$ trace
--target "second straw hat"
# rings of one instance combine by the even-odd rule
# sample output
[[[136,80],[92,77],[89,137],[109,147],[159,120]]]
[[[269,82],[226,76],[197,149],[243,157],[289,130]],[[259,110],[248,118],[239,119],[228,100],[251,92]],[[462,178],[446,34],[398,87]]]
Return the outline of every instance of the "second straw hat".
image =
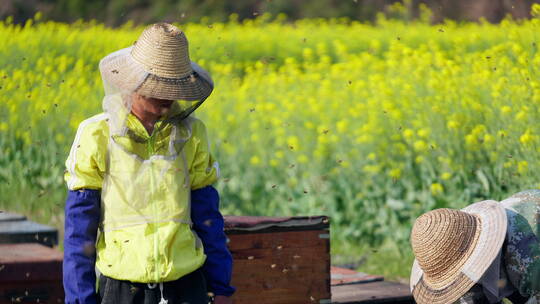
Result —
[[[144,96],[172,100],[200,100],[209,96],[213,89],[213,83],[208,73],[196,64],[190,60],[188,42],[184,33],[174,25],[166,23],[158,23],[150,26],[145,29],[133,46],[115,52],[105,57],[100,63],[100,69],[103,79],[120,91],[129,92],[136,92]]]
[[[461,210],[445,209],[437,209],[426,213],[419,217],[414,224],[411,236],[411,243],[416,259],[413,264],[410,281],[411,290],[417,303],[422,304],[443,304],[452,303],[465,294],[473,285],[477,283],[496,257],[504,242],[507,226],[506,212],[503,206],[495,201],[483,201],[471,205]]]

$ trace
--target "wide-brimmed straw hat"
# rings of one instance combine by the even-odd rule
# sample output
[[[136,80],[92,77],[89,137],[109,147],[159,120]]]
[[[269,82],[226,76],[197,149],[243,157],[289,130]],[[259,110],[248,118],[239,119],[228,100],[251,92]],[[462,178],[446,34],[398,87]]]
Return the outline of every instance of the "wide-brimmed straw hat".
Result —
[[[495,201],[483,201],[471,205],[461,210],[445,209],[438,209],[425,213],[417,219],[412,229],[411,242],[416,259],[413,264],[410,281],[411,290],[417,303],[424,304],[445,304],[452,303],[465,294],[473,285],[477,283],[496,257],[504,242],[507,226],[507,222],[505,210],[501,204]]]
[[[204,99],[209,96],[213,88],[213,83],[208,73],[196,64],[190,60],[187,39],[184,33],[175,26],[167,23],[158,23],[150,26],[145,29],[133,46],[115,52],[102,59],[100,63],[100,69],[102,77],[107,86],[112,86],[115,90],[129,93],[136,92],[147,97],[171,100],[187,100],[191,101]]]

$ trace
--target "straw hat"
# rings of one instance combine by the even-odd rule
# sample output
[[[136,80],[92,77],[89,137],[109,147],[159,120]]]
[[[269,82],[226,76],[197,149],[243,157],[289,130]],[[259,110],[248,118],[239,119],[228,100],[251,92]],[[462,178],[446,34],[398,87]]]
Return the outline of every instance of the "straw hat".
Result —
[[[505,238],[507,226],[506,212],[502,205],[495,201],[483,201],[471,205],[461,210],[445,209],[438,209],[425,213],[417,219],[412,229],[411,242],[416,259],[413,264],[410,281],[411,290],[417,303],[422,304],[445,304],[454,302],[466,293],[479,280],[498,254]]]
[[[170,100],[201,100],[209,96],[213,88],[213,83],[208,73],[189,59],[188,42],[184,33],[173,25],[165,23],[158,23],[147,27],[133,46],[121,50],[110,54],[101,60],[100,69],[104,82],[118,91],[127,92],[136,92],[144,96]]]

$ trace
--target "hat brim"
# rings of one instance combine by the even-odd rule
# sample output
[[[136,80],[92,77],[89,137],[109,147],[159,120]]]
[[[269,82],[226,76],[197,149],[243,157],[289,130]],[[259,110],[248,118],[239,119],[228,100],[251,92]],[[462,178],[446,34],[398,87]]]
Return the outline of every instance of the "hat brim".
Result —
[[[192,77],[188,77],[184,79],[176,79],[172,81],[161,77],[157,77],[151,74],[150,74],[136,91],[143,96],[169,100],[184,100],[193,101],[207,98],[213,90],[212,84],[201,77],[203,76],[196,74]]]
[[[155,75],[150,71],[146,71],[143,66],[136,61],[131,55],[132,46],[115,52],[105,57],[100,63],[100,69],[103,80],[120,91],[128,93],[136,92],[144,96],[161,99],[174,100],[185,100],[192,101],[205,99],[210,95],[213,89],[213,82],[208,72],[203,69],[194,62],[190,61],[193,72],[193,75],[187,75],[181,78],[172,78],[162,77]]]
[[[423,272],[416,259],[414,262],[411,272],[410,283],[410,287],[416,302],[422,304],[426,303],[439,304],[452,303],[462,296],[476,283],[477,283],[499,253],[506,235],[507,225],[507,221],[505,209],[499,202],[488,200],[473,204],[463,209],[463,211],[476,216],[480,218],[480,230],[477,243],[471,254],[465,262],[460,270],[445,277],[456,277],[444,286],[439,288],[434,288],[428,284],[423,279]]]

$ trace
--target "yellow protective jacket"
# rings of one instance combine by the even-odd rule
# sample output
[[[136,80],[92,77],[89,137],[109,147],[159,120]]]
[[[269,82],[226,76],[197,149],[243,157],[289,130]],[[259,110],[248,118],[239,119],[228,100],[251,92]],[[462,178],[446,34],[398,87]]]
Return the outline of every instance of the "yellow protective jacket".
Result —
[[[97,253],[96,265],[102,274],[115,279],[150,283],[176,280],[202,266],[205,260],[202,246],[195,233],[191,230],[190,211],[190,191],[213,184],[218,179],[219,167],[210,154],[205,126],[200,120],[190,117],[181,121],[175,121],[174,116],[181,111],[175,104],[168,115],[155,124],[154,131],[150,136],[139,120],[132,114],[127,114],[125,135],[110,135],[109,113],[103,113],[83,121],[79,127],[67,161],[65,179],[70,190],[84,189],[102,189],[100,229],[96,247]]]

